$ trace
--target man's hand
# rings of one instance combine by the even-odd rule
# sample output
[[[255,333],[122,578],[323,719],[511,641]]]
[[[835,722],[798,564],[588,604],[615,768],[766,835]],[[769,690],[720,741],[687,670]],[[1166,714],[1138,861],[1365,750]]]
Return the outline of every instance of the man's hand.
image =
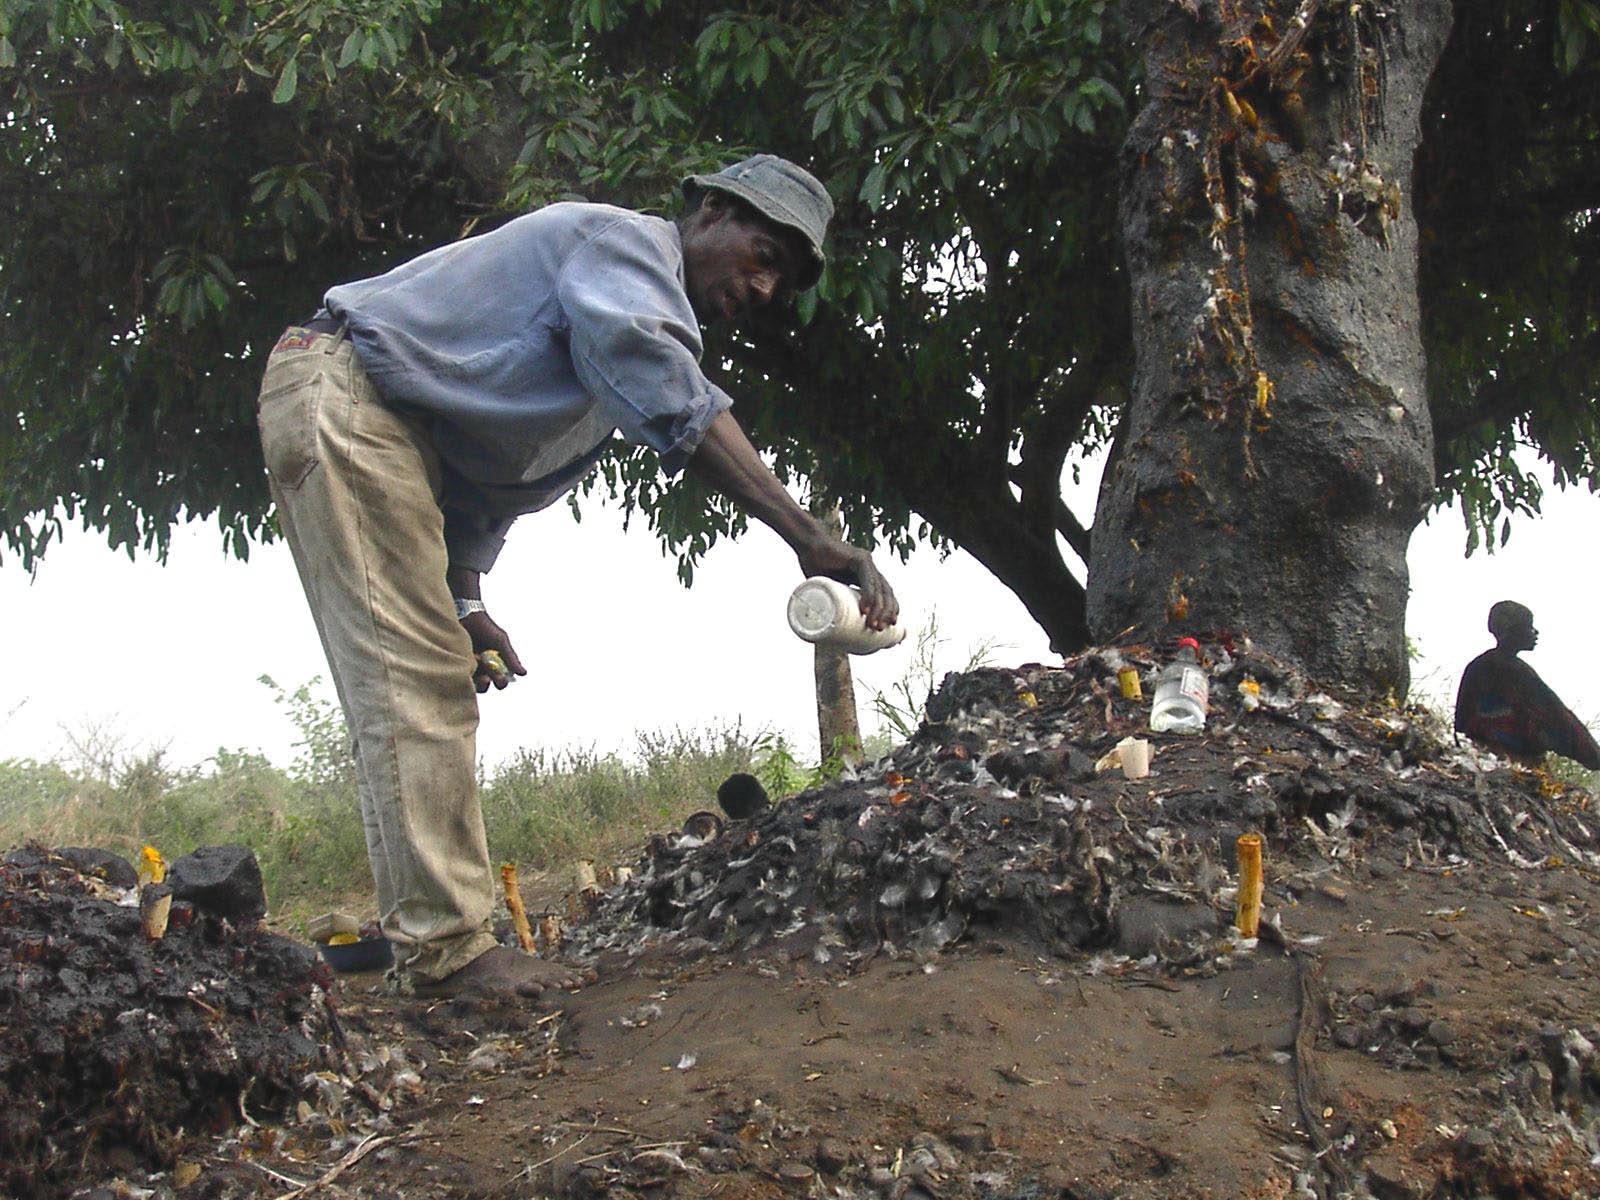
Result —
[[[814,546],[799,552],[800,566],[807,577],[821,575],[856,585],[861,593],[861,611],[868,628],[881,630],[895,623],[898,617],[898,602],[889,584],[879,571],[867,551],[837,539],[823,536]]]
[[[474,652],[480,656],[473,678],[476,691],[484,694],[492,684],[498,690],[503,690],[515,677],[527,674],[505,631],[483,611],[467,614],[461,623],[471,636]],[[489,651],[497,653],[508,671],[504,674],[494,671],[492,662],[486,663],[482,656]]]

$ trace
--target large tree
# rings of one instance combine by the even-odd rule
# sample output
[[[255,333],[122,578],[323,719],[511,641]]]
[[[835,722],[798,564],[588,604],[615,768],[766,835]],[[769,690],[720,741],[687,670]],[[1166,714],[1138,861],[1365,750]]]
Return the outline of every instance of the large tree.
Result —
[[[1161,120],[1200,169],[1198,186],[1225,216],[1170,221],[1167,248],[1129,244],[1136,275],[1166,252],[1214,274],[1213,234],[1241,250],[1211,341],[1258,330],[1236,363],[1216,351],[1202,365],[1227,432],[1203,467],[1225,482],[1297,436],[1298,381],[1271,343],[1275,297],[1254,281],[1290,267],[1252,258],[1282,244],[1301,197],[1266,194],[1280,146],[1301,155],[1289,178],[1330,174],[1307,253],[1347,247],[1394,265],[1384,287],[1404,290],[1412,219],[1420,224],[1421,323],[1441,494],[1421,470],[1428,415],[1415,344],[1391,380],[1350,374],[1342,384],[1371,399],[1401,386],[1413,447],[1391,490],[1379,557],[1394,566],[1416,513],[1436,495],[1465,495],[1479,524],[1535,499],[1504,450],[1515,439],[1534,439],[1570,478],[1591,479],[1594,467],[1593,228],[1582,215],[1596,207],[1594,4],[1462,0],[1423,112],[1415,192],[1400,137],[1427,73],[1400,27],[1442,37],[1451,14],[1370,5],[1200,2],[1150,7],[1162,37],[1206,57],[1216,76],[1194,81],[1203,129],[1141,82],[1142,5],[1088,0],[890,0],[874,5],[535,0],[490,4],[412,0],[306,0],[193,6],[176,0],[0,0],[0,389],[0,526],[24,559],[43,549],[60,506],[121,544],[160,548],[174,520],[214,514],[240,551],[270,528],[250,412],[262,354],[285,321],[310,310],[323,289],[561,195],[662,206],[679,175],[761,147],[813,164],[839,201],[834,265],[798,318],[711,343],[707,359],[780,467],[841,502],[852,536],[904,546],[920,531],[966,546],[1015,592],[1063,648],[1089,636],[1083,594],[1067,562],[1092,557],[1087,518],[1061,505],[1062,466],[1127,416],[1116,457],[1126,478],[1158,392],[1153,356],[1176,335],[1129,306],[1119,236],[1139,229],[1161,171]],[[1164,569],[1134,594],[1162,597],[1162,608],[1129,613],[1155,633],[1190,599],[1192,619],[1252,628],[1289,651],[1306,652],[1306,614],[1326,599],[1314,589],[1238,580],[1250,608],[1222,609]],[[618,455],[603,476],[682,553],[684,568],[740,517],[687,483],[664,488],[642,455]],[[1356,628],[1357,675],[1393,680],[1393,637]],[[1109,488],[1100,526],[1124,540],[1141,502]],[[1371,508],[1332,528],[1279,523],[1281,533],[1358,542]],[[1295,473],[1274,467],[1253,493],[1268,508],[1293,495]],[[1127,594],[1117,567],[1098,566],[1098,594]],[[1365,88],[1358,127],[1339,97]],[[1485,218],[1516,224],[1504,240],[1483,233]],[[1339,130],[1357,137],[1335,163]]]
[[[1404,629],[1407,541],[1436,492],[1435,463],[1482,521],[1529,498],[1508,446],[1531,432],[1565,475],[1593,479],[1597,373],[1593,209],[1599,199],[1592,79],[1552,92],[1556,52],[1576,67],[1594,15],[1568,3],[1559,22],[1516,5],[1485,7],[1431,0],[1395,5],[1314,0],[1199,3],[1156,0],[1125,5],[1146,62],[1145,102],[1124,146],[1121,199],[1137,358],[1131,399],[1101,491],[1090,573],[1091,630],[1105,638],[1128,626],[1149,634],[1191,629],[1244,631],[1333,681],[1404,691],[1409,679]],[[1426,239],[1424,288],[1419,292],[1419,208]],[[1429,88],[1455,27],[1447,66]],[[1515,141],[1498,128],[1509,106]],[[1481,470],[1492,447],[1500,477]]]

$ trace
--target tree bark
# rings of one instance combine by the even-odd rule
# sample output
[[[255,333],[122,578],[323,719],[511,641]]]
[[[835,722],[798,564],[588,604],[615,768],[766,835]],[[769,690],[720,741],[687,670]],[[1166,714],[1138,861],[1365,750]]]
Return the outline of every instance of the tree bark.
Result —
[[[1404,632],[1407,542],[1433,490],[1432,430],[1426,400],[1417,290],[1417,236],[1409,199],[1422,96],[1450,28],[1450,0],[1420,0],[1406,5],[1212,0],[1129,0],[1130,33],[1144,49],[1148,98],[1123,147],[1121,225],[1129,274],[1136,359],[1132,393],[1099,495],[1088,588],[1088,619],[1096,639],[1233,633],[1299,662],[1319,680],[1367,690],[1404,692],[1409,678]]]

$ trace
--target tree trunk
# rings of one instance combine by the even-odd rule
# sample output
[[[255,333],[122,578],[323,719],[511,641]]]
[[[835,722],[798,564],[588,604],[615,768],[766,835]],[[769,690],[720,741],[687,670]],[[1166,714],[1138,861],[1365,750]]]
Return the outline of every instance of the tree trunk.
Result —
[[[853,683],[853,676],[847,653],[836,648],[819,645],[815,647],[815,680],[821,761],[825,763],[832,759],[851,764],[859,763],[862,758],[862,742]]]
[[[1409,200],[1422,94],[1450,29],[1450,0],[1419,0],[1405,5],[1211,0],[1129,0],[1130,31],[1144,51],[1147,101],[1124,143],[1121,220],[1130,283],[1136,362],[1131,397],[1102,486],[1094,529],[1088,600],[1091,633],[1108,641],[1132,626],[1142,638],[1233,633],[1301,663],[1318,679],[1362,689],[1404,691],[1409,676],[1404,634],[1407,542],[1432,493],[1432,431],[1426,402],[1416,283],[1417,235]]]
[[[852,765],[862,760],[862,742],[851,667],[848,652],[820,644],[814,647],[814,676],[819,735],[820,760],[826,764],[832,757]],[[843,536],[843,522],[839,506],[833,505],[821,518],[826,529],[836,537]]]

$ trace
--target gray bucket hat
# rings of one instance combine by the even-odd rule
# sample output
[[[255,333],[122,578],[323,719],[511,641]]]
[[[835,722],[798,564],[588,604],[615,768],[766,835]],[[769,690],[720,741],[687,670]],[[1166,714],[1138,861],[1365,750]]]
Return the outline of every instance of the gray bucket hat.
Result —
[[[717,190],[739,198],[776,224],[795,231],[801,235],[810,253],[809,269],[799,283],[800,290],[814,286],[825,263],[823,240],[834,209],[830,195],[820,181],[800,166],[772,154],[758,154],[734,164],[717,173],[689,176],[681,182],[684,193],[692,202],[704,189]]]

